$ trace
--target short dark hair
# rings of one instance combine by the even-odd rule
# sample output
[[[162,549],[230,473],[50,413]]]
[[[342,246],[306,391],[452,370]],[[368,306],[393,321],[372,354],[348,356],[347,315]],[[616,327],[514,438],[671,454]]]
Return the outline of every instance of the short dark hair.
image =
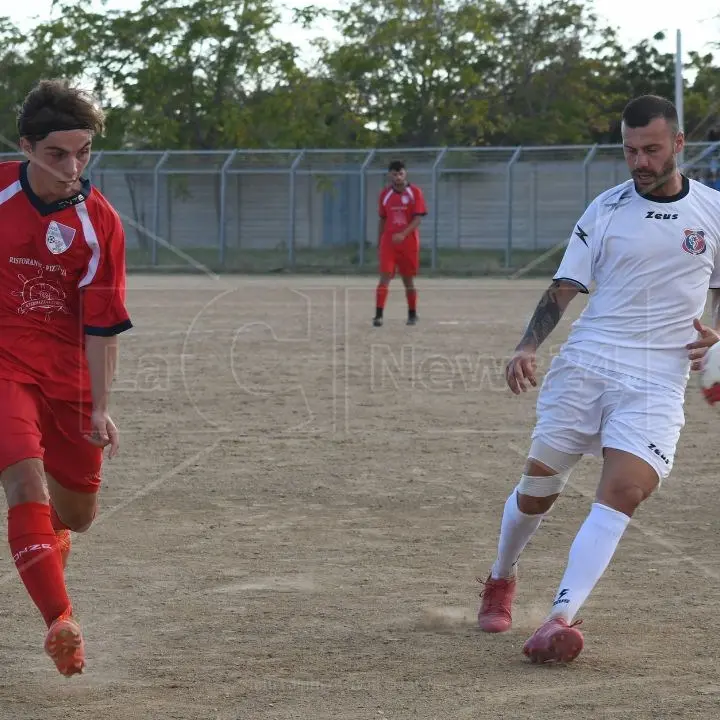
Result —
[[[79,88],[71,86],[68,80],[41,80],[26,96],[17,114],[17,127],[19,135],[34,143],[43,139],[52,132],[81,129],[90,131],[95,135],[101,135],[105,128],[105,116],[103,111],[95,101],[92,95]]]
[[[644,95],[631,100],[626,106],[622,115],[622,121],[628,127],[633,128],[644,127],[657,118],[664,118],[676,134],[679,129],[679,120],[677,110],[673,102],[657,95]]]
[[[405,163],[401,160],[394,160],[389,163],[388,170],[390,172],[398,172],[405,169]]]

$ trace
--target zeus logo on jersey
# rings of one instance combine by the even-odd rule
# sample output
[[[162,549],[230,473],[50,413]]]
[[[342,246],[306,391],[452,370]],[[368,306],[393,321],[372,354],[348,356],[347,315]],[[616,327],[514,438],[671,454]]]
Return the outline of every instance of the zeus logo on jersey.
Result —
[[[678,218],[678,213],[658,213],[652,210],[646,212],[645,219],[666,220],[674,220]]]

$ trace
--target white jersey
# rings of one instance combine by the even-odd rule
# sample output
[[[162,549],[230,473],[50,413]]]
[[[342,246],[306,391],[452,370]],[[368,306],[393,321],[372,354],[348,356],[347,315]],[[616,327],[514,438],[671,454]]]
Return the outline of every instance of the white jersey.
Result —
[[[693,320],[702,316],[709,288],[720,288],[720,192],[683,177],[683,190],[674,197],[640,196],[631,180],[603,193],[592,202],[576,226],[554,279],[572,279],[586,293],[594,282],[595,288],[561,351],[564,356],[582,365],[619,372],[684,392],[690,373],[686,345],[696,339]]]

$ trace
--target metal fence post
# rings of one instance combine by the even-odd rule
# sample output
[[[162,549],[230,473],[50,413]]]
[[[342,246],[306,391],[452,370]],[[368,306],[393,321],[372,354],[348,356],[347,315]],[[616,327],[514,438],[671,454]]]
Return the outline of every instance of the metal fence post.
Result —
[[[597,152],[598,146],[596,143],[588,152],[583,162],[583,177],[584,199],[584,206],[583,211],[590,203],[589,167]]]
[[[104,151],[100,150],[95,156],[93,160],[88,169],[88,179],[92,184],[92,175],[95,168],[101,160]]]
[[[227,211],[226,204],[227,182],[227,171],[236,157],[238,150],[234,149],[230,154],[221,167],[220,189],[219,228],[219,235],[218,239],[219,247],[219,262],[221,267],[224,267],[226,258],[226,221]]]
[[[529,197],[530,211],[530,218],[532,245],[534,250],[538,250],[538,238],[537,217],[538,213],[537,190],[537,182],[538,178],[537,165],[536,161],[531,161],[530,176],[530,188]]]
[[[454,189],[452,193],[454,200],[453,223],[453,233],[455,241],[455,246],[459,251],[461,248],[461,224],[462,202],[462,187],[459,175],[455,175]]]
[[[151,261],[153,266],[157,266],[158,254],[158,246],[157,239],[159,236],[159,173],[160,169],[168,159],[169,155],[169,151],[165,151],[153,169],[153,233],[151,251]]]
[[[448,147],[444,147],[439,152],[432,167],[432,182],[433,204],[433,240],[431,250],[431,270],[435,271],[437,267],[437,252],[439,233],[439,210],[440,206],[439,199],[439,185],[438,180],[439,172],[439,167],[441,163],[448,151]]]
[[[288,263],[292,269],[295,265],[295,247],[296,225],[296,171],[305,154],[305,149],[302,149],[292,162],[289,173],[289,180],[290,184],[289,189],[289,204],[288,227]]]
[[[360,237],[358,253],[358,267],[363,269],[365,261],[365,245],[367,241],[367,177],[366,172],[376,153],[376,149],[371,149],[361,166],[360,171]]]
[[[513,191],[514,187],[513,176],[513,167],[520,157],[522,150],[522,146],[518,146],[511,157],[507,164],[506,171],[506,177],[507,185],[506,189],[507,207],[507,237],[505,257],[505,267],[510,268],[512,259],[513,231]]]

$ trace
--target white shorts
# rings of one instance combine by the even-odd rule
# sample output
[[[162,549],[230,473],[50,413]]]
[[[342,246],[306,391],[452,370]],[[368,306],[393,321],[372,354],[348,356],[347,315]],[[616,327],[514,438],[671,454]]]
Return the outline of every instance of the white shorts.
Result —
[[[653,467],[662,481],[672,470],[677,443],[684,423],[684,395],[670,389],[654,385],[633,377],[607,370],[591,370],[571,362],[561,356],[555,356],[542,384],[537,403],[537,421],[532,437],[559,451],[570,454],[587,454],[601,456],[603,447],[623,450],[643,459]]]

